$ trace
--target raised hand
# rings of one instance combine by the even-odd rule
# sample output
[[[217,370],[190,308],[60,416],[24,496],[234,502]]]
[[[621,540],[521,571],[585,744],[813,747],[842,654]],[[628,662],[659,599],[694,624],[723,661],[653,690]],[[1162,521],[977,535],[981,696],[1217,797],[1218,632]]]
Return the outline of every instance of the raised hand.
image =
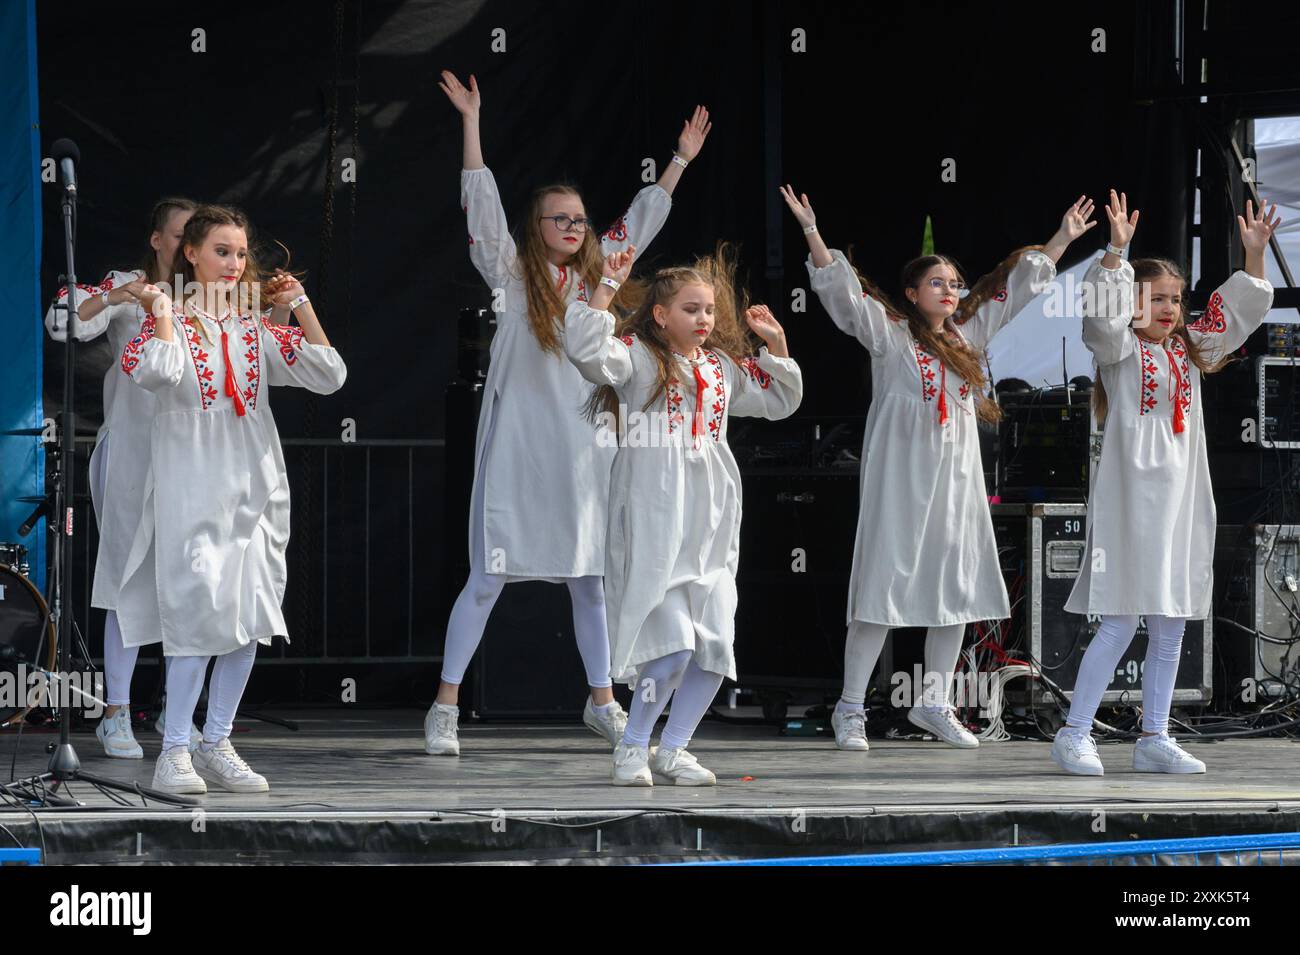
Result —
[[[744,316],[748,325],[769,347],[784,337],[784,330],[768,307],[761,304],[749,307],[746,311]]]
[[[305,290],[297,278],[290,273],[277,269],[263,284],[263,292],[273,304],[286,306],[295,298],[304,294]]]
[[[707,108],[697,105],[691,119],[685,121],[677,143],[676,153],[688,162],[694,159],[699,152],[711,128],[711,124]]]
[[[468,89],[462,85],[455,75],[450,71],[444,70],[441,74],[441,79],[438,84],[456,109],[464,116],[477,116],[480,110],[481,98],[474,74],[469,75],[470,85]]]
[[[1274,218],[1276,203],[1272,204],[1266,213],[1262,204],[1257,214],[1252,202],[1249,198],[1246,203],[1246,217],[1238,216],[1237,220],[1242,241],[1247,253],[1257,252],[1261,254],[1268,245],[1272,235],[1281,222],[1280,218]]]
[[[1125,193],[1117,193],[1111,188],[1110,193],[1110,201],[1106,208],[1106,213],[1110,223],[1110,241],[1112,245],[1122,248],[1128,245],[1132,238],[1135,231],[1139,216],[1139,210],[1134,209],[1130,217]]]
[[[1081,236],[1097,224],[1096,220],[1089,221],[1094,213],[1094,205],[1091,199],[1081,195],[1064,213],[1058,233],[1069,241],[1073,241]]]
[[[779,191],[796,219],[804,229],[815,225],[816,218],[806,194],[801,194],[797,200],[792,186],[788,185],[779,187]]]
[[[613,253],[606,257],[602,263],[602,275],[621,283],[626,281],[631,271],[636,251],[635,246],[630,246],[625,250]]]

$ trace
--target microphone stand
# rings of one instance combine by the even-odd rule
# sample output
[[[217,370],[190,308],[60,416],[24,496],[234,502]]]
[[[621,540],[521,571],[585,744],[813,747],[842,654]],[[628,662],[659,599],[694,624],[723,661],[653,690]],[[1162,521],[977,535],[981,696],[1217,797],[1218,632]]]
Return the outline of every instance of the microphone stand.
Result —
[[[53,499],[52,529],[56,539],[52,562],[50,607],[58,642],[56,686],[70,677],[73,622],[72,609],[64,604],[64,595],[72,592],[71,547],[73,532],[74,444],[74,393],[75,345],[79,324],[74,261],[75,184],[66,183],[61,203],[66,255],[67,323],[65,331],[63,401],[58,440],[61,480],[56,478]],[[0,787],[0,792],[46,807],[69,805],[69,801],[53,795],[53,791],[74,781],[85,782],[103,791],[110,790],[144,796],[163,802],[181,806],[200,805],[196,799],[159,792],[139,785],[88,773],[83,770],[70,739],[72,703],[66,688],[55,700],[60,716],[60,736],[51,756],[46,773]]]

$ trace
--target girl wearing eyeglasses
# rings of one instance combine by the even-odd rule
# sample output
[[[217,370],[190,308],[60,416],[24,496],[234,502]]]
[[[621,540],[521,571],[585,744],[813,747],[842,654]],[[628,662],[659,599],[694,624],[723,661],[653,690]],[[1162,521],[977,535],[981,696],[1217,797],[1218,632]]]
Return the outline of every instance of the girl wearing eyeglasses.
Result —
[[[602,234],[594,230],[579,192],[565,185],[546,185],[534,193],[517,243],[510,233],[493,174],[484,164],[479,138],[480,93],[473,75],[466,89],[450,71],[442,71],[440,87],[463,118],[463,164],[460,199],[467,218],[470,259],[493,292],[497,324],[477,431],[469,532],[470,576],[450,612],[439,692],[425,719],[425,749],[432,755],[458,755],[458,692],[493,607],[506,582],[535,579],[567,584],[572,601],[575,635],[590,689],[583,722],[613,747],[621,736],[627,717],[613,696],[602,576],[609,477],[616,448],[602,441],[580,411],[590,389],[564,355],[564,313],[569,302],[587,301],[600,281],[604,257],[635,245],[643,250],[660,230],[670,211],[672,193],[687,163],[697,155],[710,129],[707,111],[700,107],[683,126],[674,155],[657,182],[640,190],[626,213]]]
[[[811,252],[807,265],[813,287],[836,326],[862,343],[871,357],[873,394],[866,422],[861,465],[861,499],[848,600],[844,690],[831,718],[839,749],[866,751],[864,704],[869,679],[891,627],[927,627],[921,700],[909,710],[909,721],[955,747],[974,748],[979,742],[960,722],[951,704],[951,686],[967,622],[1008,618],[1010,606],[1001,573],[981,464],[976,420],[998,421],[1001,409],[985,393],[988,383],[981,367],[982,352],[996,333],[1055,279],[1056,263],[1071,242],[1091,228],[1092,202],[1082,196],[1066,210],[1059,229],[1045,245],[1016,250],[962,298],[965,287],[957,264],[947,256],[929,255],[910,261],[902,271],[903,299],[892,301],[854,270],[844,255],[823,243],[809,199],[787,186],[780,191],[805,234]]]
[[[1093,410],[1105,429],[1100,463],[1089,500],[1085,558],[1065,608],[1070,613],[1101,615],[1101,622],[1081,661],[1066,726],[1057,733],[1050,755],[1068,774],[1103,775],[1103,767],[1090,731],[1098,705],[1135,633],[1139,615],[1146,617],[1148,642],[1142,674],[1142,732],[1134,747],[1133,766],[1136,771],[1184,774],[1205,773],[1205,764],[1181,748],[1167,732],[1186,619],[1205,619],[1211,608],[1216,517],[1201,411],[1200,376],[1221,370],[1265,318],[1274,296],[1264,271],[1264,251],[1280,221],[1247,201],[1246,216],[1237,219],[1245,251],[1245,271],[1237,271],[1211,295],[1200,320],[1186,324],[1186,279],[1175,262],[1151,258],[1126,262],[1121,256],[1134,234],[1139,213],[1129,213],[1126,196],[1112,191],[1107,209],[1111,238],[1105,255],[1092,265],[1083,283],[1083,339],[1097,363]]]

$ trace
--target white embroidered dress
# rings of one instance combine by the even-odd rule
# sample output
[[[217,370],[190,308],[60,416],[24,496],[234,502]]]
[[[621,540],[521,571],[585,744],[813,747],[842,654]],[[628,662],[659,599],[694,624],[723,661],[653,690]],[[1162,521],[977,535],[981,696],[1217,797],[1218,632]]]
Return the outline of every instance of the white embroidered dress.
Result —
[[[143,490],[142,517],[128,557],[117,608],[127,646],[162,641],[167,656],[221,655],[257,640],[267,644],[274,635],[288,636],[281,609],[286,581],[285,553],[289,535],[289,487],[279,437],[269,404],[269,385],[295,385],[325,395],[342,386],[347,370],[335,348],[307,343],[300,328],[229,314],[219,322],[208,317],[185,322],[175,316],[171,343],[155,337],[155,319],[147,317],[138,336],[124,346],[121,370],[158,398],[151,436],[151,459]],[[208,336],[201,337],[193,321],[203,321]]]
[[[740,473],[725,439],[729,415],[781,419],[796,411],[802,396],[802,375],[794,359],[774,357],[765,349],[739,366],[720,352],[705,350],[694,360],[677,355],[679,379],[645,414],[641,411],[658,381],[657,361],[635,336],[613,337],[615,322],[610,313],[575,301],[566,312],[565,352],[590,383],[614,386],[624,410],[625,439],[620,441],[609,483],[609,521],[604,573],[612,678],[634,684],[638,665],[679,651],[692,650],[699,668],[735,679],[734,626],[742,498]],[[673,589],[680,589],[678,605],[689,608],[689,618],[656,627],[644,625]]]
[[[1201,373],[1176,335],[1157,345],[1140,338],[1132,327],[1134,274],[1128,261],[1111,271],[1096,261],[1085,277],[1083,340],[1096,359],[1108,401],[1100,462],[1088,502],[1086,556],[1064,609],[1075,614],[1153,614],[1200,620],[1209,614],[1212,596],[1216,514],[1207,456],[1201,400]],[[1211,362],[1238,349],[1260,324],[1272,303],[1272,286],[1239,270],[1211,295],[1202,318],[1187,327],[1189,337]]]
[[[105,307],[89,321],[78,321],[78,341],[90,340],[107,333],[113,361],[105,375],[103,389],[103,419],[90,460],[90,489],[99,535],[91,601],[93,607],[111,610],[116,608],[117,596],[131,543],[140,521],[144,481],[150,459],[150,431],[156,402],[152,394],[132,385],[120,368],[120,357],[127,342],[139,334],[145,311],[133,300]],[[111,271],[97,286],[77,285],[75,302],[80,309],[88,299],[144,278],[142,271]],[[66,288],[60,290],[57,301],[46,314],[45,325],[52,338],[61,342],[66,339],[67,312],[55,306],[66,303]]]
[[[866,295],[843,253],[832,249],[833,262],[819,269],[807,260],[813,288],[838,328],[857,339],[871,355],[872,396],[865,427],[860,480],[860,504],[846,619],[896,627],[942,626],[1009,617],[1009,602],[1001,574],[981,461],[972,387],[919,347],[905,320],[891,318],[878,301]],[[993,336],[1055,279],[1055,263],[1041,252],[1029,251],[1012,267],[1007,284],[958,329],[962,338],[981,353]]]
[[[563,355],[543,352],[529,324],[521,267],[492,172],[483,168],[461,171],[461,201],[466,213],[472,262],[490,288],[502,297],[476,436],[475,469],[470,514],[475,515],[479,496],[483,495],[482,552],[486,571],[518,580],[600,576],[603,572],[609,472],[615,448],[596,445],[593,428],[581,411],[591,389]],[[656,184],[639,191],[625,215],[600,238],[605,255],[634,244],[641,254],[661,229],[671,209],[671,196]],[[564,303],[588,298],[585,280],[564,267],[549,266]],[[472,515],[469,528],[471,554],[476,527]]]

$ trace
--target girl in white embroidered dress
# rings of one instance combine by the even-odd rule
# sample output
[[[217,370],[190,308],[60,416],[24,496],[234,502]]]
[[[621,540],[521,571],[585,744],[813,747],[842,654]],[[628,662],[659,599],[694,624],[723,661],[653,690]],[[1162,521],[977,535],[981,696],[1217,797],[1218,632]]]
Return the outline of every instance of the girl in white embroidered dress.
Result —
[[[164,749],[155,767],[154,787],[171,793],[206,792],[205,778],[235,793],[267,791],[269,784],[240,758],[229,741],[234,715],[250,674],[257,643],[288,635],[281,608],[287,577],[285,554],[289,533],[289,487],[281,446],[269,403],[268,386],[286,384],[327,395],[341,387],[347,372],[296,279],[281,279],[277,298],[291,307],[301,326],[277,326],[242,305],[258,287],[258,273],[248,250],[248,222],[240,212],[202,205],[187,223],[175,267],[186,283],[175,315],[169,297],[152,285],[139,293],[149,312],[139,335],[124,347],[121,369],[157,399],[140,524],[126,563],[118,604],[126,641],[157,642],[159,634],[169,658]],[[215,656],[201,744],[189,755],[189,728],[208,664]]]
[[[975,417],[996,422],[1001,412],[986,392],[981,353],[995,334],[1054,280],[1056,263],[1072,241],[1091,229],[1092,202],[1082,196],[1066,210],[1058,230],[1045,246],[1015,251],[961,299],[964,284],[954,261],[944,256],[924,256],[906,265],[901,283],[905,298],[896,305],[858,275],[841,252],[829,250],[819,235],[808,199],[787,186],[781,192],[806,235],[811,253],[807,265],[814,290],[839,329],[856,338],[870,353],[873,395],[867,418],[861,464],[861,501],[848,602],[844,692],[831,717],[839,748],[866,751],[863,705],[869,679],[890,627],[927,627],[924,681],[908,714],[910,721],[951,745],[973,749],[979,741],[960,723],[951,704],[951,686],[967,622],[1009,617],[1009,604],[1001,572],[981,464]]]
[[[586,378],[598,386],[588,406],[591,418],[604,418],[605,434],[622,434],[612,470],[605,575],[614,677],[635,687],[632,709],[612,763],[615,785],[652,785],[652,772],[678,785],[712,785],[717,779],[685,749],[725,677],[736,679],[733,651],[741,503],[741,476],[725,439],[730,415],[784,418],[796,410],[802,395],[801,372],[788,353],[783,329],[765,306],[746,310],[746,324],[765,344],[753,358],[733,293],[734,262],[723,247],[717,256],[700,260],[693,267],[660,270],[648,285],[627,290],[635,311],[617,326],[607,307],[631,267],[633,249],[607,259],[601,284],[590,303],[573,302],[566,313],[565,352]],[[651,734],[671,695],[673,710],[653,757],[648,748]]]
[[[103,419],[90,460],[90,490],[99,535],[90,606],[105,609],[104,660],[106,707],[96,733],[109,757],[140,759],[144,754],[132,731],[130,715],[130,688],[139,648],[125,645],[115,607],[125,561],[140,518],[143,484],[149,461],[149,436],[155,404],[153,395],[130,384],[120,371],[120,357],[126,342],[138,334],[145,313],[138,297],[147,284],[167,281],[184,226],[197,204],[187,198],[174,197],[158,200],[151,211],[148,250],[136,271],[112,271],[96,286],[78,285],[75,294],[79,323],[76,339],[83,342],[107,334],[112,359],[105,374],[103,388]],[[67,324],[67,287],[60,290],[44,321],[53,340],[65,341]]]
[[[449,616],[440,685],[425,721],[426,753],[458,756],[458,690],[498,597],[507,582],[534,579],[566,584],[572,601],[574,631],[590,690],[584,709],[584,723],[614,746],[627,718],[612,694],[602,579],[609,471],[614,449],[598,445],[579,410],[589,388],[562,354],[563,314],[568,301],[585,300],[599,279],[602,256],[628,247],[633,240],[644,249],[667,220],[673,191],[687,163],[700,151],[711,125],[702,107],[682,127],[675,153],[657,182],[640,190],[624,215],[603,235],[594,231],[580,194],[569,186],[546,186],[536,190],[517,244],[511,235],[494,177],[484,164],[479,135],[480,93],[473,75],[468,89],[446,70],[439,85],[462,116],[464,137],[461,201],[467,217],[470,259],[493,292],[497,320],[477,430],[469,528],[470,575]]]
[[[1051,756],[1067,772],[1099,776],[1104,771],[1089,731],[1101,699],[1136,631],[1139,616],[1145,616],[1149,641],[1142,673],[1143,727],[1134,751],[1134,768],[1144,772],[1203,773],[1206,765],[1186,752],[1168,735],[1169,716],[1186,620],[1206,618],[1211,606],[1216,515],[1209,470],[1200,397],[1201,376],[1219,370],[1262,321],[1272,302],[1272,288],[1264,277],[1263,253],[1280,220],[1248,203],[1245,217],[1237,217],[1245,252],[1245,271],[1238,271],[1210,296],[1202,319],[1190,325],[1185,322],[1186,279],[1176,264],[1159,258],[1125,262],[1120,255],[1133,236],[1140,214],[1128,211],[1126,195],[1110,192],[1111,245],[1086,275],[1083,289],[1084,341],[1097,361],[1093,407],[1104,428],[1102,453],[1089,499],[1085,558],[1065,608],[1069,613],[1101,615],[1101,622],[1080,663],[1067,725],[1055,736]]]

